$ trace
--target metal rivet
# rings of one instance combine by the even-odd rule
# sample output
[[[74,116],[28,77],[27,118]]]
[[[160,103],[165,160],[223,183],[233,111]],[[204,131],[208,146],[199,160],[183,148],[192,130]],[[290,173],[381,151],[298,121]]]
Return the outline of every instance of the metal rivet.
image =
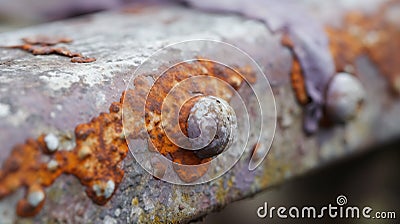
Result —
[[[193,105],[190,110],[187,120],[187,134],[192,145],[192,149],[199,158],[209,158],[219,154],[229,147],[234,139],[237,127],[237,119],[233,109],[225,100],[212,96],[203,96],[192,99],[195,102],[187,102]]]
[[[344,123],[352,119],[356,116],[360,109],[365,97],[365,92],[363,87],[358,79],[354,76],[348,73],[338,73],[332,79],[327,90],[326,97],[326,110],[331,120],[337,123]]]

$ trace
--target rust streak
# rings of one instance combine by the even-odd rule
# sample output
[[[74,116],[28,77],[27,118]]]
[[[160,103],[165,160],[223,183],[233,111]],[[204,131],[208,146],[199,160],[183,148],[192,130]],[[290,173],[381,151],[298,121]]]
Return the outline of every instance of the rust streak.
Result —
[[[310,99],[307,93],[303,71],[300,62],[296,56],[293,51],[294,45],[294,44],[288,35],[283,35],[282,39],[281,40],[282,45],[287,47],[291,51],[294,58],[290,75],[292,88],[295,94],[295,96],[299,104],[304,105],[305,105],[310,102]]]

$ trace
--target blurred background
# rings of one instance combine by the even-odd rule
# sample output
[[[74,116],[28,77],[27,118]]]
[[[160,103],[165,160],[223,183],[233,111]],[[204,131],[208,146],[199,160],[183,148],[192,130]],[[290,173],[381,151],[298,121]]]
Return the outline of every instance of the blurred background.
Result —
[[[137,5],[145,2],[145,4],[166,4],[173,1],[171,0],[148,0],[144,1],[140,0],[70,0],[67,1],[63,0],[37,0],[33,1],[21,0],[0,0],[0,32],[2,32],[18,28],[51,21],[74,17],[105,10],[114,10]]]
[[[400,214],[400,141],[382,146],[379,150],[366,150],[362,155],[358,155],[336,164],[332,164],[326,167],[297,178],[248,199],[230,204],[219,212],[210,214],[201,220],[195,222],[200,223],[274,223],[301,222],[308,223],[322,220],[284,220],[275,218],[271,220],[267,218],[262,220],[257,218],[256,214],[257,208],[267,202],[271,206],[295,206],[299,207],[312,205],[319,208],[330,203],[335,204],[338,195],[345,195],[348,200],[348,205],[361,206],[359,207],[370,206],[375,210],[386,211],[396,211],[396,216]],[[19,0],[0,0],[0,32],[4,32],[33,25],[87,14],[104,10],[116,10],[139,2],[135,0],[67,0],[37,0],[33,1]],[[400,223],[398,218],[394,220],[343,220],[325,218],[323,223],[367,223]],[[156,4],[156,0],[148,1]]]

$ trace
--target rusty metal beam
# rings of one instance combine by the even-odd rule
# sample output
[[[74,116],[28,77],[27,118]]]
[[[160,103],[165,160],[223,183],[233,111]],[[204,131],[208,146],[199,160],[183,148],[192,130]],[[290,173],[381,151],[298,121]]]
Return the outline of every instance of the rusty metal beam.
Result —
[[[3,165],[0,175],[0,208],[1,220],[8,224],[15,221],[40,222],[98,223],[103,222],[145,222],[151,220],[158,222],[185,222],[200,217],[229,203],[252,195],[295,176],[356,153],[361,153],[372,145],[377,146],[400,136],[399,116],[400,104],[396,93],[399,89],[399,75],[397,53],[392,50],[399,46],[399,20],[394,19],[400,12],[399,2],[395,1],[391,7],[385,7],[388,1],[377,0],[367,4],[362,1],[352,1],[349,5],[342,1],[304,1],[303,5],[325,29],[330,51],[337,72],[347,71],[356,75],[366,91],[365,102],[357,117],[344,125],[334,125],[322,120],[318,131],[309,137],[303,130],[304,105],[301,104],[302,94],[307,94],[307,85],[293,86],[293,77],[308,79],[296,64],[304,65],[294,49],[298,43],[281,42],[285,37],[285,33],[273,31],[263,23],[240,15],[203,12],[178,6],[160,6],[142,7],[129,10],[100,13],[72,20],[62,21],[0,34],[0,42],[5,46],[21,45],[21,39],[38,35],[56,35],[70,37],[74,42],[59,44],[83,55],[96,58],[96,62],[84,63],[72,63],[71,59],[58,55],[32,55],[33,50],[23,51],[19,49],[1,48],[0,53],[0,134],[1,149],[0,160]],[[118,124],[106,120],[120,119],[119,101],[134,70],[156,50],[166,45],[189,39],[211,39],[228,42],[242,49],[255,59],[269,79],[275,96],[278,115],[278,123],[272,148],[262,165],[253,171],[248,171],[249,154],[245,154],[237,164],[225,175],[208,183],[191,186],[174,185],[158,179],[147,173],[127,151],[123,136],[119,138],[104,132],[105,128],[118,129]],[[45,171],[39,190],[45,190],[45,198],[37,211],[30,207],[22,207],[22,215],[38,212],[35,216],[28,218],[19,217],[16,213],[17,202],[24,197],[24,188],[35,190],[29,183],[39,183],[21,174],[16,176],[14,171],[25,167],[30,172],[45,164],[51,172],[52,160],[58,161],[58,166],[65,166],[55,170],[60,173],[50,175]],[[95,148],[85,147],[88,138],[100,139],[113,142],[105,147]],[[23,144],[21,148],[23,165],[14,161],[6,164],[18,144]],[[92,169],[83,169],[79,157],[83,158],[95,150]],[[97,194],[94,185],[102,188],[102,180],[112,193]],[[170,51],[163,61],[156,62],[159,67],[179,52]],[[64,149],[52,154],[46,150],[51,150],[55,140],[59,144],[55,147]],[[37,161],[23,160],[24,155],[32,155]],[[37,154],[37,148],[45,148],[45,154]],[[109,169],[100,168],[102,162],[110,165]],[[201,57],[203,49],[192,49]],[[380,23],[374,24],[371,18],[375,18]],[[61,158],[69,162],[62,165]],[[4,181],[13,174],[11,181]],[[85,133],[91,127],[94,132]],[[20,182],[14,186],[16,179]]]

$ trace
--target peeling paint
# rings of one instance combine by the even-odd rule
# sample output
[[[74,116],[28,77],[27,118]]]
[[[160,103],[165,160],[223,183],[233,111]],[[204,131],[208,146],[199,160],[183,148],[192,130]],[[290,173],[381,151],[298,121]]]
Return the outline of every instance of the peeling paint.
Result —
[[[22,45],[6,46],[0,46],[0,48],[19,49],[32,53],[34,55],[44,55],[55,54],[63,56],[70,57],[71,58],[71,62],[76,63],[89,63],[97,60],[94,58],[86,57],[79,53],[72,52],[68,49],[64,47],[52,47],[59,43],[68,43],[72,42],[72,39],[64,37],[52,37],[41,35],[34,37],[26,37],[21,39],[26,43]]]

